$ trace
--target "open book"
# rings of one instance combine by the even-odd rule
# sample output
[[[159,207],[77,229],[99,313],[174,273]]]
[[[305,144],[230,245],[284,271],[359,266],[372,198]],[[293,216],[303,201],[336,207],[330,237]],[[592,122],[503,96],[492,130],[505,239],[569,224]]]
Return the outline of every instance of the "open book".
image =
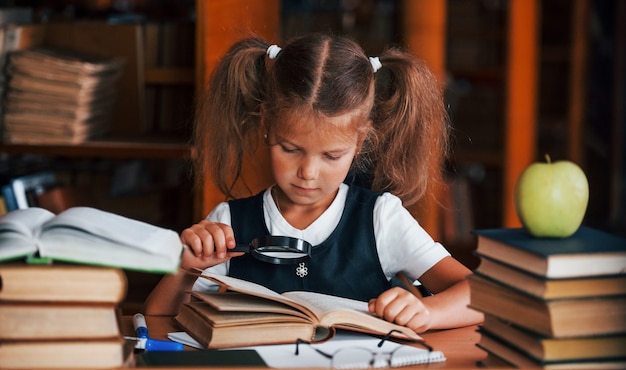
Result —
[[[385,335],[391,332],[393,337],[403,339],[421,341],[421,337],[409,328],[386,321],[368,312],[367,303],[360,301],[317,293],[301,291],[287,292],[280,294],[258,284],[231,277],[204,272],[201,276],[220,284],[225,292],[192,292],[193,300],[182,305],[178,314],[175,318],[185,331],[206,348],[226,348],[268,344],[295,343],[297,339],[314,342],[324,341],[333,337],[337,328],[378,335]]]
[[[57,215],[42,208],[33,207],[9,212],[0,218],[0,261],[24,258],[28,259],[39,258],[74,263],[107,266],[136,270],[167,273],[176,271],[179,265],[182,245],[176,232],[115,214],[89,207],[79,207],[71,208]]]

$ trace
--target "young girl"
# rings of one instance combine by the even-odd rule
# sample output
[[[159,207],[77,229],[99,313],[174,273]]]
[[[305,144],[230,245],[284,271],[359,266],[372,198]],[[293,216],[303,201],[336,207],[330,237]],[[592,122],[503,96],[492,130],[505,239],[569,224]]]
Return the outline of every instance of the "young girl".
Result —
[[[436,80],[423,62],[397,49],[388,49],[377,58],[368,58],[357,44],[345,37],[315,34],[297,38],[281,49],[258,38],[245,39],[233,45],[213,75],[204,105],[196,120],[195,137],[201,169],[208,171],[223,192],[232,198],[232,186],[239,178],[244,154],[261,136],[269,148],[272,174],[276,184],[256,196],[219,204],[204,220],[182,231],[181,240],[186,246],[181,263],[183,269],[204,269],[260,283],[276,291],[308,290],[368,301],[370,311],[385,319],[421,332],[429,329],[450,328],[480,323],[482,315],[468,308],[469,288],[465,278],[470,272],[427,234],[405,208],[415,203],[440,181],[447,148],[447,121],[441,93]],[[290,236],[306,240],[314,246],[311,260],[299,265],[275,265],[256,260],[248,254],[228,252],[238,242],[247,243],[256,237],[268,234]],[[211,289],[207,280],[182,272],[164,277],[146,302],[146,312],[150,314],[175,314],[189,289]],[[398,272],[418,281],[433,294],[423,299],[393,284],[392,280]],[[362,178],[371,190],[345,182]]]

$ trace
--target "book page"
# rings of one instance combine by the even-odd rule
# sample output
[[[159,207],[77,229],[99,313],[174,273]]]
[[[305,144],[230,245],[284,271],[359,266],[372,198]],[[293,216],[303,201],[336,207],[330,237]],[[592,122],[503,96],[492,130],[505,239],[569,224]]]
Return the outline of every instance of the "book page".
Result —
[[[37,249],[34,236],[40,225],[53,218],[54,214],[47,210],[41,208],[31,207],[31,208],[15,210],[6,214],[0,218],[0,261],[2,260],[28,256],[33,254]]]
[[[330,354],[336,354],[340,351],[357,348],[365,349],[367,352],[347,351],[358,357],[351,359],[356,363],[368,362],[372,353],[390,353],[395,352],[391,362],[391,367],[441,362],[447,361],[445,355],[440,351],[429,352],[425,349],[401,344],[391,341],[385,341],[382,347],[377,347],[381,339],[360,333],[338,331],[335,337],[328,341],[299,347],[299,355],[295,354],[295,344],[268,345],[249,347],[241,347],[255,349],[264,360],[269,367],[290,369],[301,368],[332,368],[333,362],[313,349],[316,348]],[[383,368],[388,364],[376,362],[374,367]],[[174,336],[175,340],[185,339]],[[386,356],[376,356],[380,358]]]
[[[299,309],[317,320],[322,326],[334,326],[334,324],[340,324],[351,329],[386,334],[392,329],[400,331],[403,335],[398,336],[417,340],[421,340],[420,336],[408,328],[388,322],[369,313],[367,307],[367,303],[345,298],[310,292],[288,292],[279,294],[259,284],[213,273],[205,272],[200,276],[215,282],[232,290],[278,301]]]
[[[178,234],[173,231],[119,215],[88,207],[75,207],[63,212],[45,225],[41,232],[41,239],[45,240],[45,233],[54,232],[59,233],[68,228],[81,230],[86,234],[85,238],[92,239],[105,239],[114,243],[141,250],[158,255],[179,255],[182,247]]]
[[[284,292],[282,295],[301,304],[305,305],[319,317],[321,317],[330,312],[340,310],[355,311],[372,317],[368,310],[368,303],[351,299],[313,292],[301,291]]]
[[[216,283],[233,291],[244,293],[254,296],[270,299],[280,302],[295,308],[307,314],[309,317],[317,319],[317,317],[314,312],[307,307],[300,304],[262,285],[236,278],[231,277],[208,272],[204,271],[200,277],[208,279]]]
[[[396,330],[403,334],[402,337],[406,337],[417,340],[422,339],[415,332],[403,326],[397,325],[380,318],[369,312],[367,302],[359,301],[351,299],[312,292],[301,291],[283,292],[283,296],[287,297],[294,301],[306,306],[314,312],[320,319],[320,323],[325,326],[335,326],[358,329],[368,332],[376,332],[382,334],[386,334],[392,330]]]
[[[290,316],[303,318],[311,322],[311,318],[299,310],[289,305],[274,300],[243,293],[231,291],[225,292],[208,292],[192,291],[191,295],[208,304],[216,310],[226,312],[234,312],[277,313]]]

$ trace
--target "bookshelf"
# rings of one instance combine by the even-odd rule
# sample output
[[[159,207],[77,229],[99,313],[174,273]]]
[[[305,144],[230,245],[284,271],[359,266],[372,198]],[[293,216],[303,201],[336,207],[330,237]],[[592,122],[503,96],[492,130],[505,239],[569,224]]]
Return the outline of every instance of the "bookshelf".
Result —
[[[113,161],[133,160],[186,162],[190,167],[194,152],[190,137],[195,102],[201,95],[213,68],[221,56],[232,43],[249,32],[256,32],[276,40],[278,33],[279,1],[249,4],[245,1],[209,2],[199,1],[141,2],[135,10],[161,14],[153,21],[115,25],[79,20],[43,25],[46,29],[45,45],[65,47],[107,55],[121,55],[126,58],[125,78],[118,86],[120,93],[110,135],[75,145],[0,144],[0,153],[11,157],[36,155],[80,161],[84,159],[108,160]],[[221,198],[203,179],[194,179],[189,168],[188,176],[181,179],[185,188],[192,189],[192,195],[186,201],[187,215],[173,227],[179,229],[206,215]],[[176,104],[181,102],[180,94],[185,96],[185,113],[176,117],[168,116],[162,109],[169,98]],[[113,2],[103,1],[97,5],[90,2],[78,2],[79,12],[98,13],[113,6]],[[190,35],[187,20],[178,24],[163,18],[163,13],[190,14],[195,21]],[[178,26],[179,30],[169,33],[162,30]],[[164,44],[170,47],[169,51],[157,51]],[[169,11],[168,4],[171,9],[188,6],[186,10]],[[162,111],[149,112],[151,105]],[[185,44],[182,51],[176,44]],[[116,37],[108,37],[112,32]]]
[[[118,139],[103,139],[88,141],[80,144],[70,145],[0,144],[0,153],[17,154],[32,154],[56,156],[71,157],[127,158],[162,159],[181,159],[188,160],[192,159],[193,153],[193,148],[187,143],[181,141],[179,142],[163,139],[141,139],[143,140],[131,139],[124,140]]]
[[[588,158],[589,144],[584,134],[589,127],[585,105],[591,49],[588,25],[595,0],[543,2],[521,0],[499,1],[457,0],[436,0],[427,5],[411,1],[387,1],[395,6],[395,15],[377,10],[378,19],[370,23],[368,52],[376,53],[383,44],[400,43],[428,61],[442,81],[449,85],[450,81],[471,84],[472,91],[463,91],[463,86],[453,85],[450,98],[455,134],[452,163],[458,167],[478,165],[488,181],[473,185],[474,220],[478,227],[509,226],[517,223],[511,200],[513,185],[522,168],[549,148],[559,152],[552,158]],[[335,21],[343,16],[325,12],[313,22],[304,13],[286,20],[285,3],[279,0],[256,2],[233,0],[226,2],[190,0],[182,2],[195,8],[194,66],[169,66],[147,65],[135,76],[140,85],[150,88],[162,86],[191,89],[192,97],[199,98],[217,61],[232,42],[253,31],[277,43],[293,35],[284,31],[305,32],[307,25],[342,31]],[[118,136],[74,146],[44,145],[0,145],[0,153],[49,155],[79,159],[89,157],[112,159],[178,160],[189,162],[194,153],[187,134],[153,136],[142,132],[139,119],[129,119]],[[224,196],[206,179],[187,177],[183,180],[193,187],[192,198],[185,201],[189,221],[203,218]],[[244,175],[250,191],[242,189],[241,196],[257,191],[270,183],[265,152],[257,158],[248,158]],[[433,236],[442,235],[441,204],[428,204],[413,211]],[[620,184],[618,176],[623,167],[618,161],[606,162],[611,168],[597,166],[596,160],[585,167],[602,181]],[[616,214],[620,213],[612,199],[624,198],[617,185],[607,191],[600,190],[599,198],[619,193],[603,202]],[[624,141],[618,114],[612,121],[616,153]],[[623,5],[618,1],[613,6],[617,25],[624,16]],[[358,25],[354,30],[358,38],[364,37],[364,28]],[[591,204],[595,213],[602,213],[606,207]],[[613,109],[619,114],[617,101]],[[606,177],[601,172],[615,174]],[[189,121],[193,117],[189,107]]]
[[[125,95],[122,111],[127,113],[114,123],[111,135],[76,145],[44,145],[0,144],[0,157],[11,165],[16,157],[40,156],[55,161],[60,161],[61,175],[81,190],[87,188],[86,196],[80,197],[93,201],[92,193],[101,198],[96,205],[104,209],[180,231],[206,215],[216,202],[223,200],[207,179],[194,178],[191,167],[194,152],[189,136],[195,96],[200,97],[210,74],[218,59],[234,41],[244,35],[242,30],[258,30],[270,39],[278,40],[279,1],[246,3],[246,1],[210,2],[199,0],[188,2],[195,8],[196,18],[192,43],[193,53],[193,66],[161,65],[154,63],[154,56],[141,63],[141,58],[131,60],[133,69],[129,79],[131,83],[122,88]],[[140,100],[143,96],[147,104],[158,105],[158,101],[153,100],[160,90],[169,88],[175,92],[183,91],[187,99],[188,120],[186,130],[178,130],[173,134],[166,132],[146,132],[147,122],[152,120],[149,112],[141,110]],[[125,271],[129,283],[127,297],[121,306],[123,313],[141,312],[146,297],[160,279],[160,275],[129,271]],[[134,175],[149,171],[149,188],[141,187],[132,194],[114,197],[108,196],[118,177],[129,172]],[[100,46],[107,50],[113,50],[100,42],[101,30],[96,27],[88,32],[99,37],[88,38],[86,33],[80,32],[74,41],[77,45]],[[124,26],[127,37],[116,37],[117,40],[129,40],[137,45],[137,38],[146,34],[131,26]],[[134,53],[140,50],[129,48],[123,52]],[[177,183],[170,184],[172,176]],[[130,182],[138,182],[136,178]]]
[[[516,0],[490,2],[449,0],[447,20],[447,69],[451,78],[449,86],[452,121],[454,128],[454,164],[460,168],[466,165],[481,169],[483,179],[474,183],[476,212],[474,218],[479,227],[519,226],[513,203],[513,189],[519,174],[531,161],[541,161],[546,152],[555,160],[573,160],[585,170],[591,183],[591,194],[587,222],[597,227],[618,232],[620,228],[607,210],[616,210],[623,196],[623,155],[618,151],[623,145],[623,94],[618,81],[623,80],[623,48],[618,46],[623,39],[624,6],[619,1],[607,2],[587,0],[545,2]]]

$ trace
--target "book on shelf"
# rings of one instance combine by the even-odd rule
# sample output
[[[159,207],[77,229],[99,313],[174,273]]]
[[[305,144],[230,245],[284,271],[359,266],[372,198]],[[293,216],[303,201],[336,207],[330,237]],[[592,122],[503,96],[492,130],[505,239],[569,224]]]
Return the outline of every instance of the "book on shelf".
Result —
[[[42,171],[15,177],[10,180],[9,185],[11,189],[17,209],[24,209],[36,205],[36,196],[58,184],[55,173],[51,171]]]
[[[536,275],[548,278],[570,278],[622,274],[626,269],[626,239],[597,229],[581,226],[572,236],[565,238],[539,238],[531,236],[524,228],[506,228],[484,229],[475,231],[477,238],[477,246],[476,251],[479,255],[491,258],[529,272]]]
[[[38,196],[50,189],[58,185],[56,175],[50,171],[38,171],[30,173],[15,175],[6,179],[2,183],[1,190],[5,208],[9,211],[17,209],[22,209],[38,205]]]
[[[32,48],[10,53],[7,67],[8,81],[4,105],[5,109],[4,118],[5,140],[12,143],[78,143],[103,134],[109,130],[116,96],[116,81],[122,72],[123,62],[118,58],[107,58],[59,48]]]
[[[13,210],[18,209],[17,202],[15,198],[13,190],[10,184],[3,184],[0,189],[2,196],[3,200],[3,204],[6,211],[5,213],[9,212]]]
[[[470,307],[486,314],[490,314],[513,323],[544,336],[557,337],[587,336],[617,334],[626,332],[626,295],[565,299],[541,299],[475,274],[468,276],[470,286]]]
[[[24,259],[37,261],[44,260],[113,267],[143,271],[163,273],[173,273],[178,269],[182,247],[178,234],[171,230],[109,212],[89,207],[73,207],[57,215],[42,208],[32,207],[11,211],[0,218],[0,261]]]
[[[486,314],[484,321],[480,328],[480,332],[485,334],[517,349],[538,362],[554,362],[611,359],[622,357],[626,359],[626,331],[620,334],[584,337],[575,337],[557,338],[542,336],[527,330],[509,322],[500,319],[492,315]]]
[[[41,45],[45,36],[44,25],[31,23],[27,24],[10,23],[0,25],[0,100],[4,98],[7,87],[6,66],[9,53]],[[2,119],[4,108],[4,101],[0,106],[0,121]]]
[[[501,341],[483,333],[478,341],[477,346],[487,352],[488,358],[486,361],[493,363],[495,362],[495,366],[501,367],[503,361],[513,367],[520,368],[564,369],[622,369],[626,368],[626,358],[622,356],[614,358],[564,361],[538,361],[526,355],[522,352],[512,347],[507,345]],[[489,359],[490,356],[495,356],[496,359]],[[487,362],[483,365],[490,366]]]
[[[4,114],[4,124],[7,132],[6,141],[15,144],[79,144],[93,138],[101,136],[108,131],[108,118],[101,116],[90,116],[85,119],[75,118],[69,118],[29,112],[17,113],[13,111],[9,111]]]
[[[28,302],[81,302],[119,304],[125,298],[127,291],[127,280],[126,275],[121,269],[95,266],[63,264],[43,265],[20,263],[0,264],[0,304],[13,301]]]
[[[89,340],[45,341],[40,340],[22,341],[4,341],[0,343],[0,368],[9,369],[57,368],[61,369],[80,368],[112,368],[133,367],[134,358],[133,347],[120,338],[115,339]]]
[[[0,86],[3,90],[6,80],[5,73],[5,69],[8,53],[19,50],[23,50],[32,47],[42,45],[45,33],[43,24],[35,24],[28,21],[26,23],[22,17],[22,20],[16,22],[15,20],[4,23],[0,20]],[[0,8],[0,19],[2,15],[4,8]],[[32,8],[30,11],[32,16]]]
[[[626,274],[614,275],[553,279],[547,278],[532,274],[523,270],[497,261],[487,257],[481,256],[481,260],[478,266],[473,272],[479,275],[482,275],[505,285],[522,291],[536,297],[544,299],[598,297],[612,295],[626,295]]]
[[[297,339],[313,342],[325,341],[333,337],[337,328],[378,335],[386,335],[393,330],[392,337],[410,340],[421,341],[421,337],[409,328],[383,320],[368,312],[367,303],[345,298],[310,292],[294,291],[280,294],[258,284],[231,277],[208,273],[204,273],[200,276],[218,283],[227,292],[192,292],[193,300],[182,305],[175,319],[185,331],[206,348],[224,348],[268,344],[295,343]]]
[[[120,334],[116,305],[99,303],[35,302],[10,302],[2,301],[0,305],[0,341],[16,340],[62,340],[73,339],[118,338]]]

